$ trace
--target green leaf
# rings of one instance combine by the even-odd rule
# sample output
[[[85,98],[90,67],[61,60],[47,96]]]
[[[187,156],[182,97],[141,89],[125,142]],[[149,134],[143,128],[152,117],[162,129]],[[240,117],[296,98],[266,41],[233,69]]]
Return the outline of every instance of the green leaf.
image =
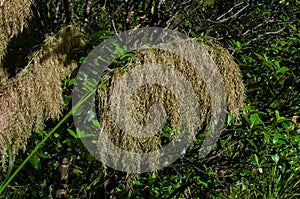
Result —
[[[234,119],[232,115],[232,114],[229,113],[227,116],[227,125],[231,125],[234,124]]]
[[[55,150],[58,152],[62,151],[60,150],[62,147],[61,143],[59,141],[56,143]]]
[[[126,53],[120,56],[120,58],[121,60],[127,58],[128,57],[132,57],[136,54],[130,53]]]
[[[81,57],[79,61],[80,64],[84,63],[84,62],[86,58],[87,57]]]
[[[218,176],[219,175],[215,172],[212,171],[207,174],[212,175]]]
[[[273,154],[275,155],[271,155],[272,160],[277,164],[279,160],[280,159],[278,154]]]
[[[168,126],[164,126],[162,130],[165,132],[171,132],[172,130],[172,128]]]
[[[252,162],[252,164],[257,165],[259,165],[259,161],[257,155],[256,154],[252,154],[250,158]]]
[[[280,63],[277,61],[274,62],[274,63],[278,70],[279,68],[280,70]]]
[[[268,58],[267,54],[264,53],[263,56],[266,62],[267,60],[268,62]]]
[[[151,14],[154,15],[155,7],[155,6],[154,4],[151,8]]]
[[[70,84],[68,85],[74,85],[75,83],[75,78],[71,78],[73,79],[70,79],[68,83]]]
[[[43,136],[47,134],[47,132],[42,130],[36,132],[39,136]]]
[[[118,45],[120,44],[114,43],[113,44],[115,47],[115,49],[113,53],[119,57],[120,56],[123,54],[124,54],[124,50]]]
[[[72,98],[70,95],[65,95],[63,98],[65,104],[68,105],[70,102]]]
[[[271,139],[270,134],[266,132],[262,132],[262,133],[264,136],[264,138],[267,144],[269,144]]]
[[[9,160],[8,171],[7,169],[6,180],[5,178],[4,182],[7,180],[11,173],[14,166],[13,154],[11,146],[6,136],[1,133],[2,137],[3,137],[7,147],[7,151]]]
[[[74,138],[78,139],[78,135],[71,129],[67,129],[67,130]]]
[[[96,119],[93,118],[96,118],[96,114],[92,108],[90,108],[87,112],[87,119],[89,122]]]
[[[92,120],[93,125],[96,127],[100,128],[101,126],[99,121],[97,120]]]
[[[244,107],[245,111],[249,112],[253,109],[252,108],[250,105],[246,104],[244,104]]]
[[[253,140],[249,139],[248,140],[248,141],[255,149],[256,152],[258,150],[256,145]]]
[[[208,183],[206,182],[201,181],[202,184],[207,188],[208,187]]]
[[[96,90],[98,81],[97,83],[95,80],[91,79],[90,80],[86,80],[83,82],[84,88],[84,90],[88,91],[92,93],[94,93]]]
[[[275,144],[277,144],[281,145],[286,143],[286,137],[283,135],[279,133],[275,133],[273,140],[274,145]]]
[[[156,179],[156,177],[157,177],[155,173],[152,173],[151,177],[152,179]]]
[[[284,117],[281,117],[278,110],[275,110],[275,114],[277,122],[287,121],[288,119]]]
[[[117,187],[115,188],[116,192],[120,192],[123,191],[119,188]]]
[[[96,58],[104,62],[109,63],[111,62],[107,60],[106,60],[100,56],[99,56]]]
[[[285,122],[283,122],[281,123],[287,133],[288,132],[290,131],[290,126]]]
[[[135,183],[133,184],[137,185],[141,185],[143,184],[139,181],[137,180],[133,182]]]
[[[73,110],[73,114],[74,116],[78,116],[82,114],[83,112],[84,111],[85,111],[84,107],[85,108],[84,106],[79,106],[77,109]]]
[[[260,124],[262,124],[263,123],[258,114],[251,114],[250,117],[250,128],[252,128],[257,125]]]
[[[37,170],[40,168],[40,158],[36,153],[29,159],[31,160],[29,160],[33,167]]]
[[[80,138],[94,137],[96,135],[93,134],[87,134],[83,131],[82,131],[78,128],[76,128],[76,132],[79,138]]]
[[[254,53],[259,59],[263,60],[263,56],[259,54],[254,52]]]
[[[287,71],[288,71],[290,70],[286,67],[282,67],[278,69],[277,72],[278,73],[283,73]]]
[[[170,138],[171,137],[170,133],[166,132],[163,132],[162,135],[162,137],[166,138]]]

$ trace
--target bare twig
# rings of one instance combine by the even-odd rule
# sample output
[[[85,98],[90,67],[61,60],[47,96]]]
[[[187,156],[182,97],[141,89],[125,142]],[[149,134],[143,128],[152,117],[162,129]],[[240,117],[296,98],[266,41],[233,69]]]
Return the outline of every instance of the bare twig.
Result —
[[[132,15],[132,11],[134,8],[135,4],[133,4],[130,8],[128,12],[128,17],[127,15],[126,22],[128,23],[129,22]]]
[[[235,5],[225,13],[220,16],[216,19],[218,21],[222,18],[229,13],[236,7],[244,3],[245,2],[241,2]]]
[[[252,39],[248,42],[246,43],[249,44],[254,41],[258,40],[258,39],[267,35],[275,35],[280,33],[285,29],[287,28],[285,27],[284,27],[279,30],[271,32],[267,32],[263,34],[258,36],[258,37]]]
[[[114,20],[111,20],[112,24],[113,27],[116,34],[117,36],[118,34],[117,30],[115,26]]]
[[[181,11],[177,11],[167,22],[166,24],[167,24],[166,28],[168,29],[172,23],[178,15],[180,12]]]
[[[240,3],[236,5],[227,12],[216,19],[216,21],[213,21],[209,20],[210,22],[217,23],[222,23],[228,21],[230,19],[236,18],[239,14],[249,6],[249,4],[248,4],[239,10],[233,15],[224,19],[220,20],[223,16],[227,15],[228,13],[232,11],[233,8],[237,7],[237,5],[241,5],[241,3]]]

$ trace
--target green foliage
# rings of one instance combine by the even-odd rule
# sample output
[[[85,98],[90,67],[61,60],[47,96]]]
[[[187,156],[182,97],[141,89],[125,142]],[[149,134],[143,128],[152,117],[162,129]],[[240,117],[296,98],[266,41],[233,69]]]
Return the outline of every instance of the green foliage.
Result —
[[[114,196],[118,198],[250,198],[300,198],[300,146],[299,121],[291,119],[300,114],[299,98],[300,74],[298,63],[300,63],[300,21],[298,16],[300,12],[299,0],[267,1],[204,1],[200,0],[184,1],[165,0],[159,8],[159,1],[94,1],[90,8],[90,13],[86,13],[87,1],[73,1],[74,19],[87,29],[86,39],[90,42],[78,55],[81,64],[90,50],[105,39],[121,31],[144,26],[159,26],[178,30],[197,38],[214,37],[232,53],[242,72],[246,93],[245,113],[238,122],[230,113],[227,118],[227,123],[217,144],[207,157],[199,160],[200,139],[173,164],[155,173],[149,173],[129,177],[122,173],[104,167],[89,154],[79,141],[79,137],[85,134],[75,127],[71,118],[65,120],[61,127],[51,132],[56,123],[49,121],[45,129],[33,135],[24,154],[20,153],[15,160],[9,155],[8,172],[1,171],[0,178],[2,185],[9,181],[0,198],[53,198],[60,185],[60,178],[57,173],[57,168],[64,157],[73,158],[70,168],[68,182],[69,198],[81,198],[96,197],[107,198]],[[57,32],[64,20],[64,9],[61,5],[56,11],[59,0],[48,1],[37,0],[34,14],[39,10],[40,18],[34,15],[35,20],[43,22],[39,29],[45,33]],[[74,78],[63,80],[64,100],[67,110],[71,110],[70,99]],[[165,126],[163,135],[167,140],[172,129]],[[122,47],[115,49],[116,54],[122,54]],[[119,59],[114,64],[118,67],[123,67]],[[10,144],[6,142],[8,154],[11,153]],[[89,91],[94,82],[85,86]],[[92,124],[100,126],[96,119]],[[22,164],[23,160],[29,161],[29,164]],[[124,60],[130,55],[124,54]],[[19,167],[23,170],[12,170]],[[17,171],[17,175],[11,175]]]

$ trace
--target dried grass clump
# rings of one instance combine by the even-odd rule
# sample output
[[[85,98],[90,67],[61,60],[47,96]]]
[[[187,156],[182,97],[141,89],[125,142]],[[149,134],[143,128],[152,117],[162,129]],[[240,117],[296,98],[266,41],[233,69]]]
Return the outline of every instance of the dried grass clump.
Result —
[[[5,69],[3,68],[3,64],[2,62],[3,58],[5,55],[7,50],[7,46],[9,41],[7,37],[7,36],[4,35],[1,31],[1,26],[0,29],[0,88],[5,84],[8,78],[8,76]]]
[[[2,63],[2,60],[4,56],[6,53],[8,42],[9,42],[8,37],[1,32],[1,26],[0,29],[0,67]]]
[[[0,65],[0,90],[2,86],[3,87],[7,81],[8,80],[8,76],[4,68],[2,67],[1,66],[1,62]]]
[[[235,118],[239,119],[240,112],[244,112],[244,97],[245,95],[244,90],[244,86],[242,82],[242,75],[240,70],[229,51],[224,48],[214,40],[205,40],[205,46],[210,55],[214,61],[220,72],[223,78],[226,96],[227,98],[227,108],[229,113]]]
[[[1,0],[0,3],[0,11],[1,9],[0,18],[0,32],[1,32],[10,38],[16,35],[23,30],[23,29],[27,24],[27,23],[26,19],[30,16],[31,10],[32,0]]]
[[[43,130],[44,126],[44,121],[50,119],[58,119],[64,106],[62,93],[61,82],[64,78],[70,75],[73,70],[77,67],[77,62],[73,60],[74,49],[78,48],[83,45],[82,39],[82,35],[76,27],[70,26],[61,30],[57,36],[49,37],[46,39],[44,44],[38,52],[34,53],[31,63],[14,78],[8,80],[0,96],[0,132],[5,135],[12,146],[12,150],[14,155],[21,149],[25,150],[27,141],[33,131]],[[2,137],[0,135],[0,146],[2,167],[5,168],[7,156],[7,147]]]
[[[6,83],[7,79],[8,78],[2,62],[7,50],[7,47],[9,42],[12,37],[18,35],[23,29],[27,24],[27,20],[30,16],[31,14],[31,10],[32,0],[0,0],[0,11],[1,9],[0,16],[0,88]]]
[[[112,74],[111,81],[107,84],[107,88],[100,90],[99,110],[99,114],[102,125],[102,132],[117,146],[127,151],[138,153],[145,153],[159,149],[172,139],[176,133],[176,127],[180,126],[182,117],[185,117],[184,113],[180,113],[179,102],[172,91],[159,85],[146,85],[138,89],[131,97],[130,110],[124,110],[124,107],[114,104],[117,108],[117,112],[121,114],[125,111],[129,111],[132,118],[138,125],[148,125],[150,118],[149,111],[154,104],[159,103],[163,105],[166,111],[167,117],[166,125],[174,127],[170,134],[170,139],[164,139],[162,130],[156,133],[155,135],[148,138],[139,138],[128,135],[118,126],[114,120],[110,106],[112,101],[110,98],[113,92],[119,92],[116,88],[119,80],[126,71],[115,70]],[[210,119],[211,98],[220,96],[211,96],[206,85],[205,77],[202,77],[191,64],[191,63],[180,56],[170,52],[156,49],[147,49],[136,52],[136,54],[129,63],[127,69],[129,70],[147,64],[163,65],[173,69],[183,75],[189,82],[197,96],[197,99],[200,106],[200,119],[198,125],[198,130],[204,130]],[[209,53],[218,68],[224,83],[227,101],[227,109],[234,117],[238,117],[243,108],[244,89],[240,71],[229,52],[217,44],[212,41],[208,42],[201,41],[205,51]],[[113,160],[118,165],[120,160],[124,168],[136,168],[136,172],[140,170],[138,160],[134,162],[127,162],[129,157],[119,158],[121,157],[105,157]],[[101,155],[105,154],[106,150],[103,146],[99,146],[99,151]],[[154,162],[149,162],[149,167],[155,169],[155,157],[153,157]],[[165,74],[165,81],[174,81],[169,79],[172,74]],[[145,77],[142,74],[137,81],[143,82]],[[130,82],[122,83],[118,88],[127,86]],[[194,119],[195,118],[187,118],[188,123]],[[175,84],[174,89],[179,88]],[[147,76],[148,79],[155,78]]]

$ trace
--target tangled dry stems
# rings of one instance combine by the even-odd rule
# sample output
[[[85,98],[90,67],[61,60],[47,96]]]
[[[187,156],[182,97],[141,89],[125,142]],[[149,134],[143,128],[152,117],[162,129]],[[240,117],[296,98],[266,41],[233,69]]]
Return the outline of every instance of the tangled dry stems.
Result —
[[[12,147],[13,154],[16,155],[21,148],[25,151],[27,140],[33,131],[38,131],[44,129],[44,121],[51,119],[58,119],[64,106],[61,84],[62,80],[71,74],[71,73],[77,66],[77,62],[73,60],[74,49],[79,48],[83,45],[82,39],[82,35],[79,30],[74,25],[61,29],[57,36],[48,37],[39,51],[33,54],[32,62],[14,78],[8,80],[5,86],[1,91],[0,102],[0,132],[6,136]],[[0,146],[2,167],[5,168],[5,164],[7,160],[7,147],[2,136],[0,136]]]
[[[68,55],[75,48],[81,45],[81,41],[75,39],[79,32],[74,27],[68,30],[64,29],[60,32],[59,37],[48,37],[42,49],[33,55],[33,63],[14,78],[8,81],[4,68],[0,67],[0,84],[5,85],[0,96],[0,110],[2,114],[0,118],[0,130],[8,139],[12,145],[13,153],[17,154],[20,148],[25,150],[27,140],[30,136],[32,131],[37,131],[43,129],[45,120],[58,118],[63,106],[61,82],[77,65]],[[176,70],[188,80],[197,96],[197,100],[200,105],[200,119],[197,126],[202,131],[210,118],[211,99],[219,96],[211,96],[208,92],[205,79],[194,69],[188,61],[177,55],[165,51],[152,49],[137,52],[135,57],[131,61],[127,70],[146,64],[161,64]],[[169,139],[163,139],[161,130],[151,137],[147,138],[138,138],[130,136],[116,125],[113,119],[110,107],[111,102],[110,98],[125,71],[119,71],[113,73],[111,82],[107,85],[107,89],[102,90],[99,102],[99,114],[102,121],[102,130],[114,144],[128,151],[137,152],[146,152],[155,151],[163,146]],[[180,121],[183,116],[179,109],[180,104],[173,91],[158,85],[145,85],[136,91],[131,97],[130,112],[134,122],[140,125],[147,125],[150,121],[149,111],[153,105],[159,103],[163,105],[168,117],[166,125],[173,127],[180,126]],[[229,52],[213,41],[200,41],[215,63],[223,78],[227,102],[227,111],[237,118],[243,107],[244,89],[240,72]],[[0,21],[0,36],[2,41],[0,45],[0,61],[4,55],[10,38],[20,32],[26,24],[26,20],[30,12],[31,1],[11,1],[0,1],[0,5],[2,9]],[[7,156],[5,141],[0,136],[1,148],[1,158],[4,168]],[[123,158],[123,165],[132,167],[132,162],[126,162],[127,158]],[[170,139],[176,134],[175,127],[170,133]],[[118,106],[117,112],[122,113],[122,107]],[[107,157],[112,158],[117,162],[119,157]],[[102,145],[99,150],[107,150]],[[170,77],[167,73],[165,81]],[[135,165],[138,171],[140,165]],[[155,165],[150,162],[150,167]],[[144,81],[141,77],[138,81]]]
[[[3,58],[5,56],[7,49],[8,44],[11,38],[17,35],[21,32],[22,32],[23,28],[27,26],[27,21],[29,17],[30,19],[31,13],[32,0],[0,0],[0,11],[1,9],[0,16],[0,87],[4,85],[7,82],[8,76],[2,64]]]
[[[12,37],[16,35],[23,30],[23,28],[27,25],[27,21],[26,20],[30,14],[31,10],[32,0],[1,0],[0,3],[1,12],[0,15],[0,23],[1,29],[6,36]]]
[[[216,64],[223,78],[225,90],[225,93],[227,97],[227,105],[228,113],[232,114],[235,118],[239,119],[240,113],[244,111],[244,99],[245,95],[244,90],[244,86],[242,82],[242,75],[240,69],[234,61],[234,59],[230,53],[213,39],[204,41],[206,45],[207,50],[212,58]]]
[[[197,96],[198,103],[200,104],[200,118],[198,122],[198,129],[204,131],[210,119],[211,99],[218,98],[217,94],[210,94],[208,91],[205,78],[198,74],[196,70],[189,61],[173,53],[156,49],[148,49],[136,52],[136,54],[129,63],[126,70],[115,70],[112,74],[111,82],[107,83],[107,88],[100,90],[99,110],[99,114],[102,125],[102,132],[117,146],[124,150],[134,152],[131,157],[123,157],[121,160],[120,157],[101,157],[112,159],[116,165],[122,162],[123,167],[134,168],[138,171],[140,170],[139,160],[128,162],[134,158],[134,153],[145,153],[159,149],[176,135],[176,127],[180,125],[182,117],[188,117],[187,121],[192,123],[194,118],[187,116],[180,112],[180,105],[179,101],[173,93],[172,88],[168,89],[158,85],[148,84],[140,88],[131,96],[130,101],[129,109],[124,108],[119,103],[112,106],[117,107],[116,112],[121,115],[128,110],[132,119],[136,124],[147,126],[151,119],[149,114],[151,107],[157,103],[163,104],[168,118],[166,122],[167,126],[173,127],[168,140],[163,137],[163,131],[159,130],[155,135],[147,138],[140,138],[134,137],[125,132],[116,123],[112,113],[111,106],[112,101],[110,97],[112,96],[113,92],[119,92],[120,96],[130,82],[122,81],[121,85],[117,85],[124,74],[132,69],[147,64],[163,65],[171,68],[179,72],[188,80]],[[223,79],[227,104],[227,113],[231,114],[238,119],[240,112],[243,111],[244,89],[241,73],[233,58],[228,51],[215,42],[211,41],[199,41],[205,51],[208,52],[215,63]],[[157,164],[159,154],[155,154],[149,164],[154,171]],[[98,146],[101,155],[105,154],[106,148],[102,146]],[[171,74],[165,74],[164,81],[170,81]],[[145,77],[142,75],[136,80],[143,82]],[[155,81],[155,75],[146,77]],[[175,83],[173,89],[180,88]],[[131,126],[132,131],[136,130]],[[200,54],[206,52],[199,52]],[[154,125],[160,125],[155,123]]]

